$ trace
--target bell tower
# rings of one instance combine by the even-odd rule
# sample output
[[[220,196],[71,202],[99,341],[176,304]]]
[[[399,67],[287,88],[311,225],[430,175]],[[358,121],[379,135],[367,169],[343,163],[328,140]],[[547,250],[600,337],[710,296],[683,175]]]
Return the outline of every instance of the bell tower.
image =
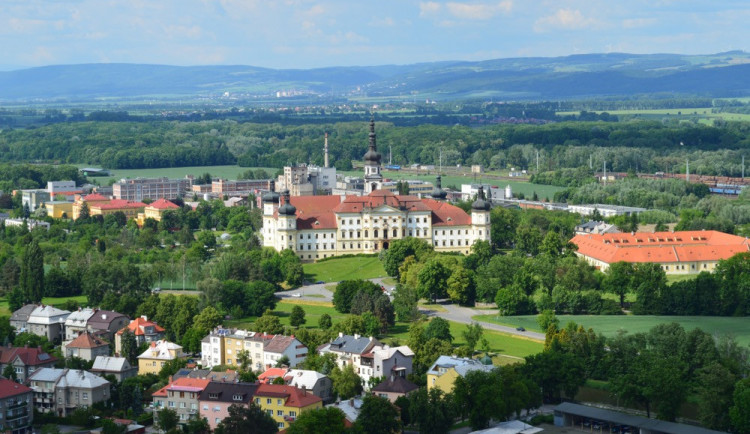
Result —
[[[381,154],[377,152],[376,143],[376,139],[374,118],[371,117],[369,137],[369,146],[368,150],[364,156],[365,182],[364,193],[368,194],[377,189],[382,182],[381,165]]]

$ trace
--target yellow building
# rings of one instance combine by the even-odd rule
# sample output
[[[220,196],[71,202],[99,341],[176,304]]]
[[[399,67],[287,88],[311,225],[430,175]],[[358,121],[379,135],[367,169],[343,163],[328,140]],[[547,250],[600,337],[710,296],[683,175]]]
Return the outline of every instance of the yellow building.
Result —
[[[279,430],[287,429],[302,412],[322,408],[322,399],[305,390],[293,386],[285,385],[261,384],[254,395],[255,403],[260,406],[262,410],[266,411],[277,423]]]
[[[138,356],[138,374],[142,375],[150,373],[158,374],[166,362],[183,357],[182,346],[164,340],[160,340],[151,343],[150,347],[143,353]]]
[[[47,211],[47,216],[54,218],[73,218],[73,207],[74,203],[65,201],[52,201],[44,204]]]
[[[441,390],[445,393],[451,393],[456,380],[459,376],[464,377],[469,371],[480,370],[490,372],[495,366],[482,364],[479,360],[468,358],[461,358],[449,356],[440,356],[427,372],[427,385],[428,391],[437,388]]]
[[[72,217],[75,221],[79,218],[84,202],[89,209],[89,215],[91,215],[91,206],[98,205],[98,204],[107,203],[111,200],[110,198],[97,193],[85,195],[76,195],[75,200],[72,207],[73,211]]]
[[[162,198],[144,207],[143,213],[139,213],[137,217],[137,224],[142,227],[146,219],[150,218],[156,221],[161,221],[164,212],[170,210],[177,210],[181,207],[168,200]]]
[[[143,211],[146,206],[145,203],[118,199],[114,199],[105,203],[101,203],[93,204],[89,206],[91,216],[100,215],[104,216],[120,212],[124,213],[127,219],[136,218],[139,212]]]

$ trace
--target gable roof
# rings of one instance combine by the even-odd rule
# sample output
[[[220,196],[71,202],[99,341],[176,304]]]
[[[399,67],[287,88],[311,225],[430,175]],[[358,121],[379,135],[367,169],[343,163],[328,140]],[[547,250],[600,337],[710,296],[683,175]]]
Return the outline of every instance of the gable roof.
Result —
[[[101,356],[97,356],[94,361],[91,371],[114,372],[122,372],[135,368],[132,368],[126,358],[122,357]]]
[[[420,387],[400,376],[394,375],[386,379],[372,389],[372,392],[385,392],[407,394],[419,388]]]
[[[96,309],[94,314],[87,321],[87,325],[95,329],[104,330],[108,330],[112,322],[120,318],[127,318],[127,316],[123,314],[117,312],[105,310],[100,310]]]
[[[87,371],[81,370],[66,369],[64,374],[57,383],[57,387],[73,387],[88,388],[92,389],[110,384],[109,382],[101,377]]]
[[[471,225],[471,216],[462,209],[443,201],[439,201],[432,199],[422,199],[423,203],[432,211],[432,226],[466,226]]]
[[[159,326],[156,322],[150,321],[145,317],[141,316],[131,321],[126,327],[122,329],[117,332],[118,335],[122,335],[127,328],[137,336],[142,335],[146,335],[145,330],[146,327],[154,327],[154,333],[161,333],[165,332],[165,329]]]
[[[716,261],[729,258],[740,252],[746,252],[750,250],[750,244],[746,238],[715,231],[682,231],[677,232],[584,234],[575,235],[570,241],[578,246],[577,253],[609,264],[620,261],[635,263],[657,262],[658,263],[673,262]]]
[[[35,324],[46,324],[59,323],[62,317],[68,318],[67,317],[70,313],[70,311],[60,309],[47,305],[39,305],[33,310],[29,316],[28,321]]]
[[[329,351],[352,353],[361,355],[367,351],[375,345],[381,345],[378,340],[371,337],[344,335],[340,335],[330,343]]]
[[[427,372],[429,374],[439,374],[439,368],[449,369],[458,367],[463,366],[474,366],[476,367],[485,366],[478,360],[468,358],[456,357],[451,356],[441,355],[432,365]]]
[[[289,385],[310,390],[322,379],[328,376],[313,370],[302,370],[292,369],[285,374],[284,379]]]
[[[269,368],[258,376],[258,380],[262,383],[270,383],[274,379],[279,377],[283,377],[287,374],[288,370],[287,368]]]
[[[87,331],[85,331],[81,333],[76,338],[66,345],[66,348],[96,348],[104,346],[109,346],[109,344],[103,340],[94,336]]]
[[[290,407],[303,408],[314,404],[318,402],[322,402],[322,399],[316,396],[311,393],[292,386],[286,385],[260,384],[254,396],[278,398],[286,398],[285,406]]]
[[[272,339],[265,344],[264,348],[264,352],[278,353],[282,353],[287,350],[290,345],[294,345],[297,340],[294,336],[275,335]]]
[[[13,312],[10,318],[10,321],[21,321],[26,322],[31,314],[36,308],[38,306],[35,304],[28,304],[23,306],[17,310]]]
[[[389,359],[398,353],[406,357],[412,357],[416,354],[407,346],[403,345],[403,346],[394,347],[384,346],[385,347],[379,346],[373,347],[370,354],[376,354],[385,360]]]
[[[247,403],[251,402],[259,386],[253,383],[236,383],[210,382],[200,394],[199,401],[228,402],[240,402]],[[243,398],[239,400],[234,398],[239,396]]]
[[[420,198],[410,195],[397,195],[387,190],[376,190],[365,196],[349,196],[335,208],[332,210],[336,213],[360,213],[364,210],[370,210],[385,205],[395,209],[411,211],[430,211],[431,209]]]
[[[32,392],[32,389],[24,385],[20,384],[8,379],[0,378],[0,399],[3,399],[21,394]]]
[[[148,205],[147,207],[151,208],[164,210],[171,209],[179,209],[179,206],[172,202],[166,199],[162,198],[161,198],[157,200]]]
[[[95,310],[90,308],[84,308],[72,312],[67,318],[65,322],[67,327],[73,326],[80,327],[86,327],[88,319],[95,314]]]
[[[160,340],[151,343],[150,347],[140,355],[137,358],[151,359],[170,360],[176,358],[170,354],[170,350],[176,350],[178,355],[182,352],[182,346],[170,342],[165,340]]]
[[[297,224],[297,229],[332,229],[337,227],[335,215],[333,211],[341,202],[341,196],[296,196],[290,197],[291,204],[296,208]]]
[[[18,356],[24,365],[29,366],[34,366],[54,363],[58,360],[41,349],[42,348],[36,347],[30,348],[26,347],[18,348],[14,347],[12,348],[4,348],[0,349],[0,364],[11,364]]]
[[[81,199],[82,201],[91,202],[104,201],[108,201],[111,199],[110,198],[97,193],[93,193],[82,197]]]
[[[121,209],[144,208],[147,206],[145,203],[132,201],[121,199],[114,199],[106,203],[99,203],[91,205],[91,208],[97,208],[101,210],[110,209]]]

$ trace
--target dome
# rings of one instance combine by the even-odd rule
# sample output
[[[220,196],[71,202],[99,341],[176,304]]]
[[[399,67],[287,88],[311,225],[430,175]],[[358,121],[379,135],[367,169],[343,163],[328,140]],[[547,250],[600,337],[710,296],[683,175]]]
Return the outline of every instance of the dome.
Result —
[[[478,191],[477,200],[473,203],[471,207],[473,210],[486,211],[490,211],[490,203],[485,200],[484,189],[481,185]]]
[[[479,360],[481,364],[488,366],[492,366],[493,364],[493,362],[491,358],[486,354],[481,358]]]
[[[432,191],[431,196],[433,199],[442,200],[446,199],[447,195],[447,191],[446,193],[441,187],[441,176],[438,175],[436,179],[436,183],[434,188]]]
[[[379,165],[381,161],[382,155],[377,151],[376,144],[376,135],[374,129],[374,118],[370,121],[369,144],[369,149],[365,154],[363,158],[366,164],[369,163]]]
[[[293,216],[296,215],[296,208],[290,202],[290,194],[289,190],[284,190],[282,194],[284,199],[284,204],[278,208],[278,214],[281,215]]]
[[[272,191],[270,191],[268,192],[262,196],[262,201],[265,203],[278,203],[280,199],[280,194]]]

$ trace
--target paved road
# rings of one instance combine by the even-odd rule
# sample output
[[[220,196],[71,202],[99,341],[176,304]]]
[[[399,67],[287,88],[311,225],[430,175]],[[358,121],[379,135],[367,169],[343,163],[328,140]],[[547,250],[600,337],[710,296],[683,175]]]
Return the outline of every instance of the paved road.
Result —
[[[465,324],[469,324],[473,322],[472,317],[476,315],[492,314],[496,314],[498,310],[479,310],[451,304],[444,304],[445,312],[421,309],[422,312],[429,316],[437,316],[447,320]],[[316,284],[308,285],[289,291],[278,292],[277,295],[283,299],[296,299],[309,301],[330,302],[334,293],[325,288],[326,285],[335,285],[336,283],[332,283]],[[526,331],[519,331],[514,328],[486,322],[479,322],[486,329],[487,329],[543,341],[546,337],[541,333]],[[378,285],[383,285],[383,278],[369,279]]]

